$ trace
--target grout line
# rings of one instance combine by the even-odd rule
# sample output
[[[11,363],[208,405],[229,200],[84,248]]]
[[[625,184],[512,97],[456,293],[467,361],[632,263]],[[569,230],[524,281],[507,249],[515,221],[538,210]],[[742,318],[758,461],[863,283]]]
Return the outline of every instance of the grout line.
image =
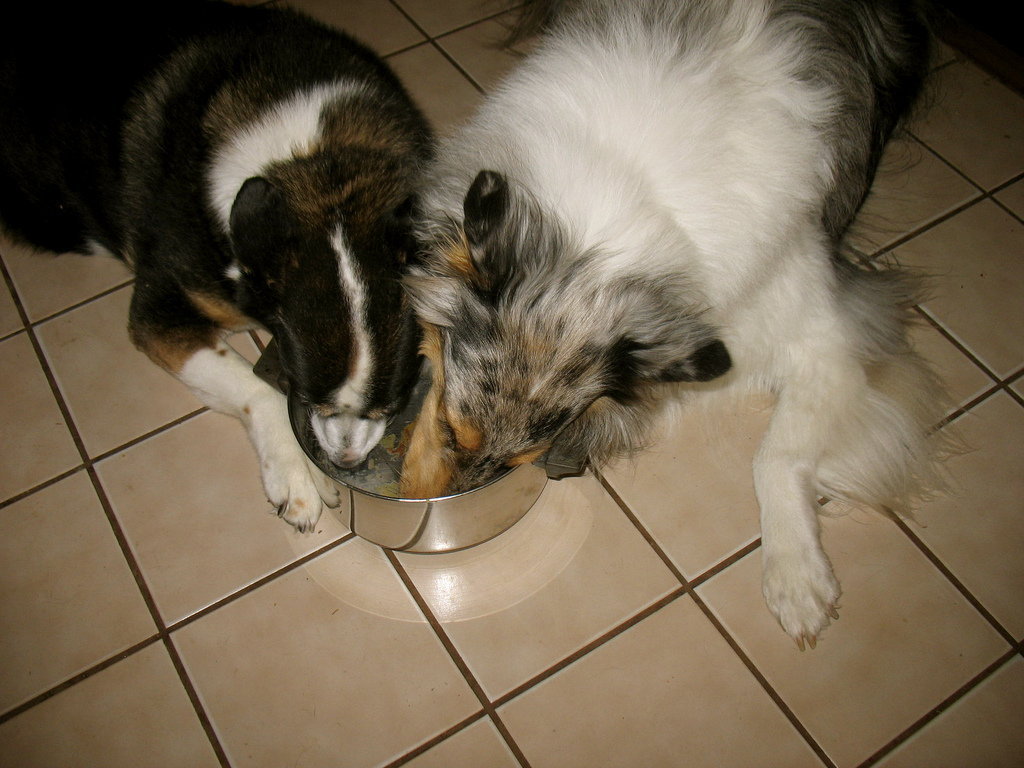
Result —
[[[115,455],[138,445],[171,429],[194,419],[210,411],[208,407],[202,406],[188,413],[168,421],[162,425],[127,441],[92,458],[90,463],[97,464]]]
[[[505,10],[472,21],[460,26],[449,29],[437,35],[431,35],[395,0],[390,0],[391,4],[415,27],[417,31],[425,37],[425,43],[435,49],[451,65],[481,94],[485,93],[484,89],[469,72],[450,55],[438,41],[443,38],[470,28],[484,22],[492,20],[506,14]],[[393,56],[423,45],[424,43],[417,44],[388,55]]]
[[[89,297],[35,320],[29,321],[30,326],[34,328],[40,325],[59,318],[74,311],[94,303],[128,287],[133,285],[135,281],[133,277],[119,284],[101,291]],[[100,255],[88,258],[105,258],[109,259],[114,258]]]
[[[165,650],[169,656],[197,716],[222,768],[231,768],[231,764],[212,723],[203,705],[180,656],[169,635],[163,635],[163,642]]]
[[[992,676],[1018,653],[1016,649],[1011,649],[944,700],[859,765],[858,768],[869,768],[888,755],[919,732],[972,691]]]
[[[0,724],[4,723],[84,680],[104,670],[161,640],[159,634],[154,634],[130,647],[119,652],[43,692],[5,712],[0,713]]]
[[[116,454],[135,446],[170,429],[207,412],[209,408],[203,407],[179,417],[161,426],[111,449],[58,474],[0,502],[0,510],[57,483],[80,471],[111,457]]]
[[[486,711],[481,710],[462,721],[450,727],[441,733],[411,750],[395,760],[385,765],[384,768],[399,768],[444,742],[444,741],[487,717]]]
[[[355,538],[355,534],[350,532],[336,540],[325,544],[312,552],[285,565],[271,573],[235,591],[216,602],[192,614],[169,625],[163,626],[163,622],[154,619],[157,629],[155,633],[131,647],[102,660],[87,669],[39,694],[32,699],[7,712],[0,714],[0,724],[85,679],[140,651],[156,642],[169,640],[171,634],[256,590],[270,582],[304,565],[310,561]],[[134,571],[133,565],[130,560],[128,566]],[[185,685],[188,690],[190,680]]]
[[[893,515],[892,519],[898,527],[934,566],[952,585],[1011,646],[1016,646],[1017,642],[1013,636],[984,606],[953,573],[942,561],[919,537],[901,517]]]
[[[488,715],[513,754],[523,768],[530,768],[530,764],[497,713],[497,706],[493,704],[455,645],[418,590],[394,551],[386,549],[382,550],[445,649],[480,703],[484,712]]]
[[[655,542],[652,536],[603,476],[599,476],[599,480],[625,515],[652,546],[665,563],[682,582],[682,591],[690,596],[780,711],[824,764],[828,768],[837,768],[834,762],[746,653],[724,625],[696,592],[695,586],[703,583],[732,564],[760,547],[760,538],[717,564],[696,579],[696,584],[685,579],[671,562],[662,548]]]
[[[85,464],[78,464],[72,468],[62,472],[55,476],[24,491],[18,493],[0,502],[0,510],[1,510],[53,485],[72,476],[85,468]]]
[[[316,559],[356,538],[354,533],[350,532],[335,540],[326,543],[320,547],[290,562],[254,581],[234,591],[215,602],[191,614],[168,625],[165,634],[169,635],[238,600]]]
[[[801,736],[827,768],[837,768],[836,764],[818,743],[781,696],[757,667],[703,600],[694,592],[691,596],[708,619],[712,623],[762,688],[772,700],[794,728]]]
[[[160,637],[166,637],[166,628],[151,592],[97,473],[38,338],[34,327],[28,321],[28,317],[20,296],[15,290],[5,263],[0,258],[0,265],[26,329],[26,333],[42,370],[84,466],[104,514],[154,623]],[[196,712],[205,729],[208,718],[186,675],[182,676],[183,669],[179,662],[174,665],[179,671],[180,681],[188,693]],[[212,747],[223,767],[228,765],[222,748],[212,728],[206,731]],[[95,666],[86,676],[90,676],[98,671]]]
[[[667,606],[686,595],[686,588],[681,586],[676,588],[656,601],[577,650],[500,697],[494,703],[495,707],[501,707],[572,665]]]

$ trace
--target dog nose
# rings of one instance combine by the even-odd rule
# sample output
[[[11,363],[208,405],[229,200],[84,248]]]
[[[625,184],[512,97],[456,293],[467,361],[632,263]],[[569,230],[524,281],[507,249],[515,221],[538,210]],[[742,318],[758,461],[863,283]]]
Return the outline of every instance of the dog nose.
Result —
[[[346,450],[336,457],[332,457],[331,461],[341,468],[349,470],[354,469],[365,463],[367,456],[361,454],[357,451],[353,450]]]

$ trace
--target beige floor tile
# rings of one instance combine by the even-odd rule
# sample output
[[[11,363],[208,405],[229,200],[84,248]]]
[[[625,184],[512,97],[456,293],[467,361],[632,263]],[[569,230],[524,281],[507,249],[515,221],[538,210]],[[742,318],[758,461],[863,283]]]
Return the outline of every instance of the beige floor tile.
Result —
[[[0,627],[0,711],[5,711],[149,637],[157,630],[85,472],[81,471],[0,511]]]
[[[863,252],[872,253],[981,194],[977,189],[941,160],[913,139],[895,142],[888,147],[870,196],[860,213],[853,229],[853,244]]]
[[[562,768],[602,766],[730,766],[775,765],[792,767],[821,765],[810,749],[691,599],[683,597],[551,678],[499,709],[499,715],[534,768]]]
[[[901,264],[922,270],[932,277],[934,297],[923,304],[927,311],[999,375],[1004,375],[1024,364],[1024,337],[1019,331],[1024,323],[1024,250],[1024,225],[990,201],[983,201],[898,248],[894,255]]]
[[[1024,181],[1019,181],[993,196],[1000,202],[1019,217],[1024,217]]]
[[[446,555],[399,556],[419,592],[423,595],[492,701],[569,655],[680,585],[593,477],[589,476],[549,483],[533,511],[505,535],[474,549]]]
[[[287,4],[301,10],[323,22],[347,32],[370,47],[380,55],[386,55],[421,42],[425,38],[408,19],[387,0],[346,0],[342,3],[335,0],[288,0]]]
[[[177,631],[172,637],[233,766],[365,766],[382,764],[398,757],[477,712],[481,707],[427,623],[390,620],[355,608],[320,587],[300,568]],[[374,578],[390,579],[390,589],[412,602],[394,571]],[[362,579],[366,563],[357,557],[348,577]],[[345,559],[346,543],[323,557]],[[382,558],[375,567],[391,570]]]
[[[435,37],[485,18],[501,11],[507,4],[494,0],[448,0],[442,3],[435,0],[398,0],[398,4],[430,35]]]
[[[944,336],[928,323],[922,323],[912,330],[912,339],[917,351],[931,363],[933,368],[945,384],[952,402],[951,407],[964,405],[992,387],[996,383]]]
[[[22,329],[23,325],[21,318],[16,305],[6,285],[0,285],[0,338],[10,335]]]
[[[989,190],[1024,171],[1024,99],[972,64],[956,63],[942,69],[936,82],[936,104],[925,118],[917,122],[913,129],[916,136],[984,189]]]
[[[81,459],[27,334],[21,333],[0,342],[0,425],[0,500],[9,498],[80,464]]]
[[[608,481],[685,576],[692,579],[759,537],[759,512],[753,487],[752,460],[771,415],[770,401],[754,397],[738,403],[726,398],[709,396],[686,407],[676,421],[666,429],[664,438],[633,461],[619,463],[605,472]]]
[[[416,604],[410,600],[407,590],[395,590],[395,573],[381,548],[363,539],[357,537],[347,542],[330,557],[318,557],[304,564],[302,568],[307,577],[316,583],[316,587],[330,594],[337,600],[353,608],[389,620],[427,624],[426,619]],[[325,516],[334,513],[324,512]]]
[[[466,120],[481,101],[481,94],[433,45],[423,45],[387,59],[435,130],[440,134],[450,131]]]
[[[0,239],[0,249],[29,319],[34,322],[93,297],[102,292],[123,284],[132,279],[131,271],[119,260],[106,256],[88,256],[77,254],[56,255],[36,252]]]
[[[879,768],[941,768],[963,766],[983,766],[987,768],[1018,768],[1024,764],[1024,731],[1020,716],[1024,709],[1024,662],[1018,655],[988,679],[902,745],[888,757],[877,764]]]
[[[478,721],[425,753],[405,764],[406,768],[519,768],[519,764],[489,719]]]
[[[437,43],[470,75],[477,84],[486,91],[497,85],[513,68],[521,58],[515,53],[501,49],[500,42],[507,33],[507,28],[497,21],[488,21],[480,23],[438,39]]]
[[[7,768],[42,766],[49,768],[80,768],[84,766],[101,766],[105,768],[140,768],[144,766],[167,768],[216,768],[218,761],[163,645],[157,643],[92,676],[0,726],[0,766]]]
[[[261,486],[256,456],[238,421],[209,411],[97,463],[97,472],[163,618],[169,624],[182,619],[346,533],[334,515],[324,514],[314,534],[301,535],[274,515]]]
[[[760,587],[760,549],[702,585],[697,591],[810,733],[840,768],[855,766],[881,748],[1007,650],[1007,644],[893,523],[874,514],[856,513],[824,521],[823,541],[843,588],[839,621],[825,631],[815,650],[801,653],[765,607]]]
[[[95,457],[201,407],[201,403],[179,382],[154,364],[131,344],[127,331],[127,318],[132,289],[127,287],[38,325],[37,334],[89,456]]]
[[[955,422],[971,451],[948,462],[949,469],[959,488],[954,495],[934,500],[921,509],[913,531],[935,552],[954,574],[1016,638],[1024,639],[1024,516],[1024,473],[1021,466],[1024,453],[1024,409],[1004,393],[998,393]]]

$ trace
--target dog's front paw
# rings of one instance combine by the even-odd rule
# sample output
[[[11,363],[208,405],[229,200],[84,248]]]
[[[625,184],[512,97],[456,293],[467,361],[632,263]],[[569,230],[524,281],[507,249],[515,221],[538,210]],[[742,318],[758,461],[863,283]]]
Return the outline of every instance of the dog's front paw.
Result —
[[[330,484],[324,477],[319,485],[312,473],[320,471],[308,465],[304,456],[298,456],[291,460],[266,460],[263,465],[263,482],[269,499],[276,508],[278,516],[301,532],[311,532],[319,519],[323,505],[320,485],[324,486],[324,500],[337,502],[337,491],[332,488],[333,496],[326,491]]]
[[[796,642],[802,652],[806,642],[813,650],[819,635],[829,624],[831,619],[838,619],[837,604],[841,590],[828,559],[822,551],[780,555],[765,555],[763,564],[762,589],[769,609],[784,629]]]

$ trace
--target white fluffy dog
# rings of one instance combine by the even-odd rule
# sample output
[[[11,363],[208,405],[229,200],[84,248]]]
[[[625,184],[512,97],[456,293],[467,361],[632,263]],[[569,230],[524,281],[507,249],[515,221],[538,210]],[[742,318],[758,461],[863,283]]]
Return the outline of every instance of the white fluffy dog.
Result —
[[[411,442],[404,478],[405,495],[433,496],[472,488],[500,468],[532,460],[557,442],[598,462],[642,447],[665,404],[698,381],[769,390],[778,396],[774,414],[753,466],[761,513],[764,592],[769,608],[802,649],[835,617],[840,588],[819,539],[818,496],[899,512],[933,476],[934,427],[942,415],[938,383],[906,339],[915,286],[904,273],[863,268],[841,255],[844,235],[870,189],[883,148],[918,97],[929,63],[930,36],[916,3],[893,0],[568,0],[526,4],[525,29],[542,29],[538,45],[467,126],[443,147],[426,188],[423,228],[430,250],[408,282],[425,334],[424,351],[433,363],[434,382]]]

